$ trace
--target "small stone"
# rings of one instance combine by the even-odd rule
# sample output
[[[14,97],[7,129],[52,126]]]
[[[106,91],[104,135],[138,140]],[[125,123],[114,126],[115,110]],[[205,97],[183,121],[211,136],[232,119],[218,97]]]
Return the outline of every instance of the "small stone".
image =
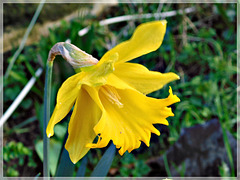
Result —
[[[189,128],[184,128],[181,132],[179,139],[167,150],[166,155],[171,173],[172,176],[181,176],[177,169],[185,169],[184,177],[203,176],[220,176],[219,172],[219,168],[224,161],[231,173],[231,168],[226,149],[224,143],[222,129],[218,120],[217,119],[213,119],[201,125],[197,125]],[[164,161],[163,160],[163,156],[159,156],[161,157],[154,158],[148,161],[149,167],[151,165],[154,176],[163,176],[167,175],[165,169]],[[228,131],[226,132],[231,149],[234,162],[234,170],[236,176],[237,158],[237,141]]]

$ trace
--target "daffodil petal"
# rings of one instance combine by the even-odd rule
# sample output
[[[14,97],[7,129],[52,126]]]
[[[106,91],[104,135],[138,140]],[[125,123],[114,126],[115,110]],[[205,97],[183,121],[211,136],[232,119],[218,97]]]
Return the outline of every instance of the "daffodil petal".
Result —
[[[78,162],[89,150],[90,148],[86,147],[86,144],[91,143],[92,143],[96,135],[93,129],[99,120],[101,116],[101,111],[100,109],[92,99],[87,92],[83,87],[80,91],[78,96],[76,102],[70,121],[68,129],[69,136],[65,145],[65,148],[68,150],[71,161],[74,163]]]
[[[116,65],[114,73],[117,77],[132,87],[145,94],[148,94],[152,92],[162,88],[163,86],[172,81],[179,79],[179,76],[171,72],[167,73],[162,73],[158,72],[150,71],[145,67],[139,64],[131,63],[120,63]]]
[[[130,153],[134,149],[138,148],[142,140],[148,147],[150,139],[151,132],[160,135],[160,132],[152,124],[163,124],[168,125],[166,118],[170,116],[174,116],[171,110],[168,106],[176,102],[180,101],[178,97],[172,94],[171,87],[169,91],[170,95],[165,99],[156,99],[148,97],[135,90],[127,89],[116,89],[120,99],[119,99],[123,105],[121,108],[115,104],[112,103],[102,90],[102,86],[99,91],[99,97],[101,101],[102,105],[105,110],[103,115],[98,123],[94,128],[95,133],[99,134],[99,141],[95,144],[90,142],[87,146],[91,148],[98,148],[106,146],[111,139],[115,145],[120,148],[119,153],[122,155],[127,149]]]
[[[101,86],[97,87],[93,87],[95,88],[85,85],[83,85],[83,87],[88,93],[95,102],[99,107],[102,111],[105,111],[102,104],[100,99],[99,97],[99,93],[98,93]]]
[[[128,83],[122,80],[114,74],[113,73],[109,75],[107,80],[106,85],[109,85],[115,87],[119,89],[130,89],[135,90],[134,88],[127,84]]]
[[[78,85],[79,81],[79,77],[78,79],[79,74],[76,74],[72,76],[65,81],[60,88],[57,95],[57,102],[53,113],[48,124],[46,131],[48,137],[50,137],[54,135],[54,126],[64,118],[68,113],[71,109],[73,105],[74,104],[80,88],[81,86],[82,85]]]
[[[112,54],[117,53],[119,54],[119,58],[117,62],[116,63],[128,61],[158,49],[162,43],[166,31],[166,27],[167,21],[165,20],[161,20],[163,21],[157,21],[145,23],[138,26],[130,40],[123,42],[116,46],[105,54],[99,62],[104,61],[108,59]]]

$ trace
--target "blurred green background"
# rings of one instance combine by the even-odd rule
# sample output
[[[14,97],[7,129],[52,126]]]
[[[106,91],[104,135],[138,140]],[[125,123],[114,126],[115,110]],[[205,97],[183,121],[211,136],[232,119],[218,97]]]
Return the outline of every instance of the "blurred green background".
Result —
[[[237,137],[237,87],[236,83],[237,73],[236,20],[237,8],[236,4],[183,4],[131,3],[121,4],[45,4],[23,50],[14,64],[8,78],[4,80],[4,107],[3,112],[5,112],[40,66],[45,69],[48,52],[55,43],[67,40],[98,59],[107,51],[119,43],[130,38],[138,24],[150,21],[162,19],[162,16],[145,19],[130,20],[104,26],[98,25],[101,20],[124,15],[129,15],[166,12],[182,10],[191,7],[195,8],[194,12],[178,14],[164,18],[168,21],[166,34],[162,46],[156,51],[138,58],[133,61],[144,65],[151,70],[162,72],[173,72],[179,75],[181,79],[170,84],[174,92],[182,101],[172,106],[175,117],[168,117],[169,127],[160,127],[162,135],[158,137],[153,136],[150,147],[146,148],[143,143],[139,149],[130,154],[125,153],[122,157],[117,153],[107,176],[161,176],[153,172],[153,167],[148,164],[149,160],[165,154],[171,146],[178,141],[182,129],[204,124],[213,119],[218,120],[224,132],[229,132],[236,141]],[[4,176],[35,176],[42,172],[42,133],[44,72],[4,126],[3,148]],[[39,4],[11,4],[5,3],[3,7],[4,15],[4,74],[11,60],[36,9]],[[70,76],[74,74],[74,70],[61,57],[57,57],[54,62],[52,92],[51,110],[53,110],[57,91],[61,84]],[[229,169],[237,169],[233,161],[233,156],[227,135],[223,132],[224,146],[227,152],[227,158],[230,162],[228,168],[224,168],[227,163],[223,162],[216,163],[216,176],[235,176],[236,172]],[[51,148],[54,149],[55,154],[51,156],[51,161],[57,163],[67,127],[69,116],[56,127],[56,135],[51,140]],[[93,149],[87,155],[88,159],[86,176],[89,176],[106,149]],[[164,88],[149,95],[158,98],[166,98],[168,94],[168,85]],[[79,37],[78,32],[87,26],[91,27],[89,33]],[[162,176],[170,176],[172,171],[167,168],[161,171]],[[178,171],[181,176],[186,176],[184,166],[180,166],[184,168]],[[56,170],[56,165],[51,165],[52,176]],[[75,165],[75,175],[81,163]],[[171,162],[164,161],[166,167],[170,166]],[[207,176],[202,173],[197,176]]]

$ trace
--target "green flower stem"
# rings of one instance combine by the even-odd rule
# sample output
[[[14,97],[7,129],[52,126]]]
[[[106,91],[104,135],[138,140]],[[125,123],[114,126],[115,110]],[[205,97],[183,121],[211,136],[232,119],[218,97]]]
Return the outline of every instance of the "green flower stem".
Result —
[[[49,140],[47,136],[46,131],[47,125],[50,118],[50,101],[51,89],[52,71],[53,61],[47,61],[46,73],[45,77],[45,81],[44,98],[44,112],[43,129],[43,166],[43,176],[46,177],[50,177],[49,164],[48,159],[49,152],[48,154],[49,146]]]

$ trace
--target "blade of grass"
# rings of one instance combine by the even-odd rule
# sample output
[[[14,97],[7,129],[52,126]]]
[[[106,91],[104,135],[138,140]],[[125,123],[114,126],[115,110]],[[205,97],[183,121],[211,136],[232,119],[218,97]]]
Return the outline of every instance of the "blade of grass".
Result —
[[[169,167],[167,157],[165,153],[163,156],[163,157],[165,168],[165,169],[167,173],[168,177],[172,177],[171,172]]]
[[[225,128],[223,128],[223,125],[221,121],[220,123],[222,130],[224,143],[228,158],[230,163],[231,169],[231,176],[234,177],[235,177],[234,166],[233,158],[230,144],[228,138],[227,134],[225,130]]]
[[[217,3],[214,5],[216,6],[218,11],[219,11],[219,13],[221,16],[223,20],[229,28],[232,27],[232,23],[230,21],[229,23],[229,18],[226,11],[222,5],[223,4]]]
[[[30,123],[34,122],[34,121],[38,119],[36,118],[38,117],[35,116],[31,117],[24,121],[20,123],[5,133],[8,135],[12,134],[12,133],[17,131],[19,129],[25,126]]]
[[[45,0],[41,0],[41,1],[31,21],[28,27],[20,44],[18,50],[14,53],[13,58],[12,58],[8,67],[4,76],[5,79],[7,79],[12,68],[17,58],[23,49],[25,45],[27,39],[32,29],[35,24],[38,17],[42,9],[45,2]]]
[[[28,81],[26,77],[16,72],[12,71],[10,72],[10,76],[19,82],[24,85],[27,84]],[[33,75],[32,75],[33,77],[35,76]]]
[[[21,128],[30,123],[35,121],[36,119],[37,121],[37,117],[36,116],[32,116],[34,117],[31,117],[17,125],[12,129],[19,128]]]
[[[99,161],[97,165],[94,169],[91,175],[91,177],[105,177],[107,174],[110,168],[115,155],[116,149],[115,144],[114,146],[113,142],[104,154],[100,161]]]
[[[24,86],[26,85],[28,81],[26,77],[21,75],[21,74],[11,71],[10,74],[11,78],[12,77],[19,82]],[[35,87],[33,85],[32,90],[34,92],[41,97],[42,95],[41,91]],[[35,77],[35,71],[34,74],[31,76]]]
[[[31,131],[30,130],[30,128],[21,128],[23,129],[19,129],[15,130],[15,132],[17,135]]]
[[[24,62],[28,70],[31,74],[33,77],[34,75],[34,70],[32,66],[31,65],[28,60],[25,60]]]
[[[233,177],[235,176],[234,169],[234,165],[232,153],[231,148],[227,135],[224,124],[224,120],[225,120],[223,115],[222,114],[223,111],[221,102],[219,92],[216,94],[216,98],[215,103],[216,105],[219,118],[220,125],[222,130],[223,136],[224,144],[227,154],[231,168],[231,176]]]

